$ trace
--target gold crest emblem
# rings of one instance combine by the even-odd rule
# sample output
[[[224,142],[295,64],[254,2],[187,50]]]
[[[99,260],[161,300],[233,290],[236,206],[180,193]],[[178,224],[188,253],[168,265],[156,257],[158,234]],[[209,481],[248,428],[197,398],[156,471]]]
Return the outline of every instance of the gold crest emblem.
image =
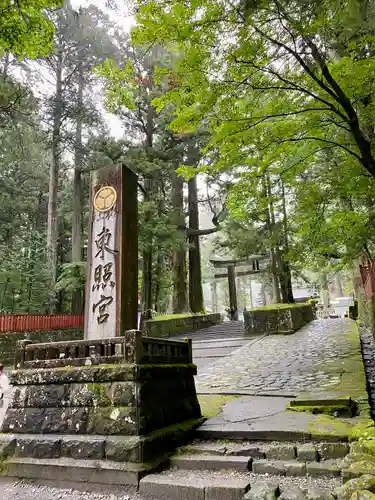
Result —
[[[117,200],[117,193],[115,189],[111,186],[104,186],[97,191],[94,197],[93,204],[95,209],[100,212],[107,212],[113,208]]]

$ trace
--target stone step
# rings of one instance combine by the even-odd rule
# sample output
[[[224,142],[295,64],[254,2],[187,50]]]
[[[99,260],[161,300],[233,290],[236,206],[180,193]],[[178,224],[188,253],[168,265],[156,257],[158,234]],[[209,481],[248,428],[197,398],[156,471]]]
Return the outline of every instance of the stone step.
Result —
[[[295,442],[272,442],[268,443],[263,441],[205,441],[196,440],[191,444],[180,449],[180,453],[204,455],[204,454],[213,455],[239,456],[257,458],[263,458],[281,460],[297,460],[303,462],[316,462],[322,460],[344,458],[349,452],[349,447],[348,443],[330,442],[309,442],[305,443]]]
[[[243,500],[244,496],[250,487],[249,479],[245,477],[234,477],[230,474],[215,474],[205,475],[196,471],[183,472],[179,471],[166,471],[165,473],[148,475],[140,481],[139,488],[140,495],[147,498],[167,500]]]
[[[255,474],[277,475],[291,477],[299,477],[307,475],[313,477],[340,477],[341,473],[341,468],[336,460],[324,460],[320,462],[304,462],[291,459],[278,460],[272,459],[254,459],[248,456],[215,455],[201,454],[203,455],[194,454],[190,455],[186,454],[182,454],[171,457],[170,462],[170,466],[186,470],[204,470],[208,471],[213,470],[229,470],[239,472],[251,471]]]
[[[292,477],[299,477],[307,475],[311,477],[340,477],[341,473],[341,469],[337,462],[333,460],[326,460],[319,462],[309,462],[305,463],[300,461],[286,460],[278,460],[261,459],[257,460],[253,460],[251,468],[252,472],[258,474],[271,474]]]
[[[233,473],[213,471],[199,471],[171,469],[159,474],[151,474],[140,480],[139,492],[142,498],[148,499],[173,500],[274,500],[278,498],[282,500],[333,500],[332,493],[341,485],[340,481],[334,478],[327,478],[323,480],[315,478],[309,478],[269,477],[265,479],[255,476],[251,473]]]
[[[232,428],[225,429],[225,427],[221,428],[215,425],[208,425],[207,423],[196,430],[196,437],[203,440],[252,440],[256,441],[260,440],[265,441],[295,441],[302,440],[307,441],[311,439],[311,435],[307,432],[296,430],[272,430],[268,429],[262,430],[253,430]],[[337,442],[343,441],[338,437],[332,436],[332,440],[339,441]]]
[[[140,477],[147,471],[137,464],[113,462],[108,460],[77,460],[70,458],[44,459],[40,459],[24,457],[12,457],[7,459],[4,466],[0,472],[0,476],[12,477],[22,479],[29,479],[37,483],[64,484],[70,483],[72,488],[83,483],[84,483],[86,488],[94,491],[97,487],[114,486],[123,486],[136,491]]]
[[[181,469],[200,470],[232,470],[241,472],[245,472],[251,469],[252,458],[247,456],[230,456],[204,455],[195,454],[191,455],[182,454],[184,455],[176,455],[170,458],[170,462],[171,466]]]

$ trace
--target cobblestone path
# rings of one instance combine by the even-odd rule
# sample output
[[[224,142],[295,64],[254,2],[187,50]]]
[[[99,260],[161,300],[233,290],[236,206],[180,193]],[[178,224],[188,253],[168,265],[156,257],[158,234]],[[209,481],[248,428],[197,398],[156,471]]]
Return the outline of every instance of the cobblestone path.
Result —
[[[352,347],[349,341],[342,335],[351,330],[351,324],[349,320],[342,319],[332,320],[316,320],[294,334],[286,336],[280,335],[272,335],[261,338],[252,338],[241,347],[233,351],[228,355],[198,370],[196,380],[197,392],[202,393],[235,393],[255,395],[278,395],[293,396],[305,391],[310,391],[322,389],[327,390],[336,386],[340,381],[340,368],[333,369],[339,363],[338,359],[342,359],[351,355]]]

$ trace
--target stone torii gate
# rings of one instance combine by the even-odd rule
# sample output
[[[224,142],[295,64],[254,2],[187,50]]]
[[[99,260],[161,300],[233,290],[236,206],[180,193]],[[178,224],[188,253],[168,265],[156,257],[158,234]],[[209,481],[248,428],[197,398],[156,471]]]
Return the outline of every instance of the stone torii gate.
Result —
[[[237,299],[236,276],[247,276],[261,273],[265,271],[265,263],[267,263],[269,259],[266,255],[253,255],[245,259],[210,258],[210,261],[216,270],[227,270],[223,272],[217,272],[214,276],[215,280],[222,278],[228,278],[229,300],[230,302],[229,307],[235,311],[235,319],[238,320],[238,306]],[[245,267],[245,266],[249,268],[245,270],[236,272],[236,267]],[[214,282],[215,289],[216,291],[216,282]],[[217,294],[214,292],[215,298]]]

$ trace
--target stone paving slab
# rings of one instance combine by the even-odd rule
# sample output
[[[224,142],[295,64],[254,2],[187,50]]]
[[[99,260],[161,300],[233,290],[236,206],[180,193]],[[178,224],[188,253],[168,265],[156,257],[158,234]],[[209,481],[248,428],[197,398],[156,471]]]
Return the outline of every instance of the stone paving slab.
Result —
[[[220,358],[228,355],[232,353],[233,349],[232,347],[222,348],[218,348],[214,347],[216,348],[206,349],[207,348],[200,349],[196,349],[196,347],[193,351],[193,360],[200,358],[218,357]]]
[[[364,370],[361,358],[359,336],[356,341],[353,331],[354,322],[344,319],[330,320],[317,320],[304,327],[293,335],[287,336],[271,335],[247,342],[244,346],[235,350],[230,354],[200,369],[196,378],[196,385],[198,393],[235,393],[254,395],[276,395],[296,396],[304,392],[328,390],[333,390],[340,384],[345,367],[350,363],[357,363],[352,371]]]
[[[241,398],[235,399],[224,405],[222,412],[218,415],[207,420],[197,431],[197,435],[207,438],[220,438],[224,439],[236,436],[238,438],[269,440],[282,439],[310,439],[310,434],[309,425],[315,418],[312,414],[287,412],[285,410],[290,400],[283,398],[251,397],[247,396]]]

